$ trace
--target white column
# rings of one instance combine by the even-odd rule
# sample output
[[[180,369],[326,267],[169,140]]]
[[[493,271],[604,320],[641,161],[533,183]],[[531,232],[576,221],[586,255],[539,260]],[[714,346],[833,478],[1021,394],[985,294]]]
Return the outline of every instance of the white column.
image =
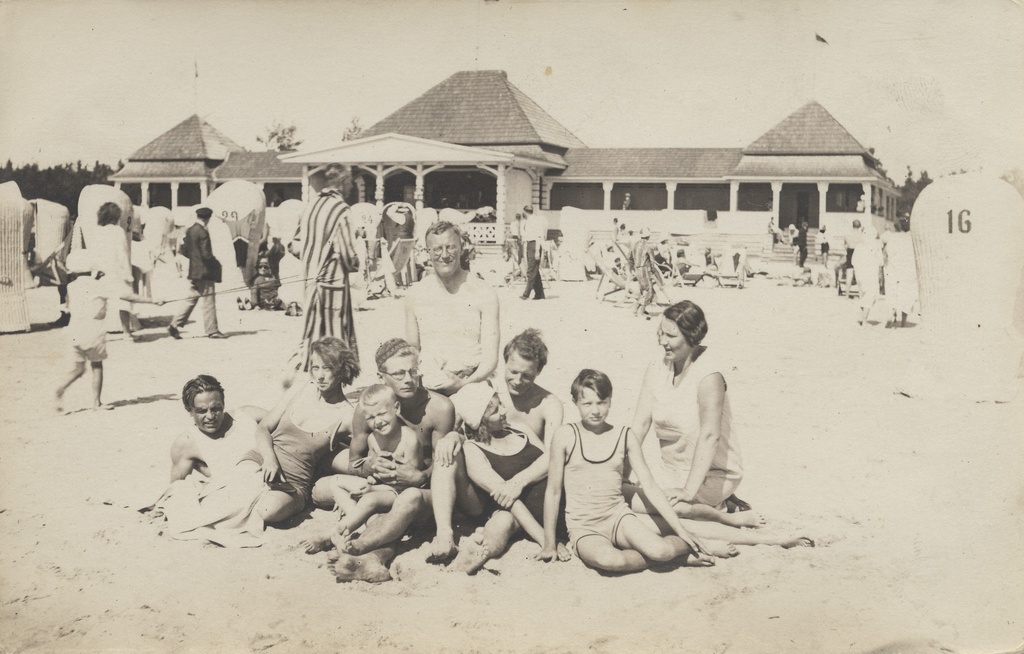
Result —
[[[375,195],[375,204],[379,207],[383,207],[384,193],[384,180],[383,165],[378,164],[375,169],[375,178],[376,182]]]
[[[738,201],[739,181],[730,181],[730,202],[729,206],[731,211],[738,211]]]
[[[667,209],[675,209],[675,193],[677,186],[678,182],[666,182],[665,184],[667,192],[667,203],[666,205]]]
[[[780,220],[780,199],[783,182],[779,181],[772,181],[771,185],[773,197],[772,202],[772,211],[775,221],[777,227],[781,227]]]
[[[862,197],[864,204],[863,212],[866,217],[871,215],[872,191],[872,185],[868,182],[862,182],[863,195]]]
[[[116,190],[120,190],[121,188],[121,182],[119,181],[115,181],[114,183],[114,187]]]
[[[830,182],[818,182],[817,185],[819,196],[819,217],[818,215],[819,227],[821,224],[826,212],[826,207],[827,193],[830,186]]]
[[[140,200],[141,206],[149,208],[149,182],[141,182],[141,196]]]
[[[304,164],[303,168],[301,186],[301,198],[304,203],[309,201],[309,194],[310,190],[309,179],[309,167]]]
[[[496,238],[498,243],[503,243],[505,234],[506,189],[506,171],[508,167],[505,163],[497,165],[496,188],[496,203],[495,210],[497,223],[496,224]]]
[[[201,203],[205,203],[209,192],[208,183],[205,179],[199,183],[201,199]]]
[[[424,185],[423,165],[418,163],[416,167],[415,180],[414,199],[416,210],[419,211],[423,209]]]
[[[171,207],[173,211],[178,205],[178,196],[179,182],[170,182],[171,190]]]
[[[603,207],[606,211],[611,209],[611,194],[614,184],[611,182],[603,182],[602,184],[604,195],[603,203]]]
[[[355,178],[355,183],[357,190],[357,201],[361,203],[365,202],[366,198],[366,190],[365,179],[361,174]]]

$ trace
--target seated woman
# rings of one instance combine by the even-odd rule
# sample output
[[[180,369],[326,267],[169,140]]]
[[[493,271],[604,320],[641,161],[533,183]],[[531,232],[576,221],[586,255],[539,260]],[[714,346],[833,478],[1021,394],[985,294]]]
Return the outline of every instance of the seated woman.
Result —
[[[521,529],[538,545],[543,545],[543,506],[546,484],[544,480],[531,482],[536,469],[546,473],[547,461],[543,443],[534,433],[511,427],[506,420],[506,410],[496,392],[487,383],[474,383],[463,387],[450,398],[463,422],[462,428],[466,439],[464,449],[467,473],[471,482],[492,497],[482,514],[488,516],[484,527],[476,531],[460,549],[451,567],[455,570],[474,575],[486,562],[502,553],[515,533]],[[569,552],[560,542],[556,553],[560,560],[568,560]]]
[[[762,527],[766,521],[733,495],[743,476],[739,447],[732,425],[731,408],[722,366],[701,342],[708,332],[708,326],[702,309],[691,301],[682,301],[664,310],[658,332],[658,339],[664,353],[662,361],[652,363],[645,374],[632,429],[642,441],[653,424],[660,446],[660,461],[651,462],[651,471],[679,517],[721,523],[730,527]],[[807,539],[781,539],[740,530],[692,527],[697,535],[738,544],[813,544]],[[634,511],[650,513],[649,504],[641,488],[631,501]],[[687,522],[688,528],[700,522]]]
[[[337,337],[324,337],[311,344],[310,383],[293,386],[276,406],[268,412],[257,428],[255,450],[248,453],[238,468],[258,472],[269,489],[259,499],[254,509],[265,524],[274,524],[292,517],[302,511],[309,501],[316,470],[330,461],[338,441],[344,446],[348,445],[354,408],[345,395],[343,386],[350,384],[359,374],[358,362],[355,354]]]

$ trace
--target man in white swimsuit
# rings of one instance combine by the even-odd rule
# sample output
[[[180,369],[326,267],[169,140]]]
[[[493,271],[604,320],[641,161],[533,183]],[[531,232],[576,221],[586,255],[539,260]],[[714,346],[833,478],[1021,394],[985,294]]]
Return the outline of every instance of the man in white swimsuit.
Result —
[[[421,350],[420,369],[423,387],[449,396],[466,384],[483,381],[491,376],[497,365],[499,334],[499,315],[497,294],[493,288],[460,267],[462,248],[461,234],[453,224],[441,221],[431,226],[424,237],[434,273],[412,286],[406,298],[406,341]]]

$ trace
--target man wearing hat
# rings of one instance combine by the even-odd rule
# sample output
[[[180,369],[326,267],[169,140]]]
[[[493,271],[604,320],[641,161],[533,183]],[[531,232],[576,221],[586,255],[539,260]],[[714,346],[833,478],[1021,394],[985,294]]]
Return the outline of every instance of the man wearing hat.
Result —
[[[189,258],[189,267],[188,278],[191,284],[189,297],[185,300],[168,327],[168,332],[176,339],[180,339],[180,329],[185,323],[198,303],[202,300],[203,306],[205,332],[209,338],[219,339],[228,338],[218,329],[215,301],[215,284],[221,281],[221,264],[213,255],[210,237],[207,227],[213,211],[208,207],[199,205],[196,209],[196,222],[187,229],[179,253]]]
[[[639,240],[632,246],[631,255],[640,289],[637,299],[637,304],[634,311],[634,315],[644,315],[647,307],[654,299],[654,291],[652,275],[651,271],[654,263],[650,245],[651,231],[649,227],[645,226],[639,230]]]
[[[547,232],[547,225],[542,216],[535,214],[532,205],[526,205],[524,210],[523,240],[527,263],[526,286],[522,299],[530,299],[530,293],[534,292],[534,299],[544,299],[544,291],[540,274],[540,246],[546,240]]]

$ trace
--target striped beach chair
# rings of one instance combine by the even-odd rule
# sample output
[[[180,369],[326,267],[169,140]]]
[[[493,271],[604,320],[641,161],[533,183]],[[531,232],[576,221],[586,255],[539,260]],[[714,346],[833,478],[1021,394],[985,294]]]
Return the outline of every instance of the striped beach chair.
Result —
[[[0,332],[28,332],[31,327],[27,305],[26,290],[30,277],[26,255],[27,246],[26,233],[26,225],[30,225],[32,218],[32,206],[22,198],[20,190],[16,183],[12,181],[0,185]]]

